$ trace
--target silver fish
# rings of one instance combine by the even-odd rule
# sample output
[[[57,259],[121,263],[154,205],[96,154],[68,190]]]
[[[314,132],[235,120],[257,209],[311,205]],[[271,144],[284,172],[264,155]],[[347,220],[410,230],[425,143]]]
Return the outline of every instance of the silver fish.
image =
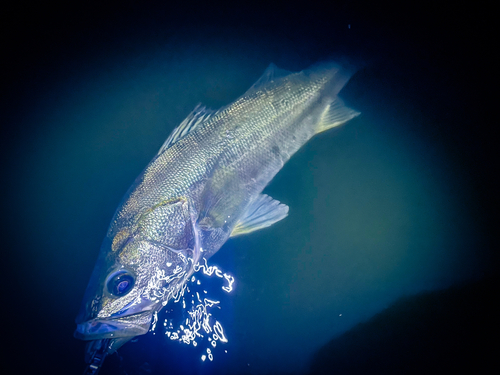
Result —
[[[284,71],[271,64],[257,82],[242,96],[233,103],[215,112],[199,106],[176,128],[153,159],[127,192],[113,218],[103,243],[78,316],[75,337],[91,341],[87,346],[87,361],[92,369],[87,373],[96,373],[106,354],[114,351],[134,337],[148,332],[153,315],[181,292],[184,285],[194,271],[194,265],[216,253],[230,237],[254,231],[271,225],[288,216],[288,207],[261,192],[290,157],[315,134],[340,125],[360,114],[345,106],[337,95],[352,75],[337,64],[327,63],[296,73]]]

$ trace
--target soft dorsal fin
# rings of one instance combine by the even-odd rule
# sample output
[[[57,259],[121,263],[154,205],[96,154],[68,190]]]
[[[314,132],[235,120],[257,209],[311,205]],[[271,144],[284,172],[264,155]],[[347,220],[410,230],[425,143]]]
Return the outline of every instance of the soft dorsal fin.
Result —
[[[216,111],[208,109],[200,104],[198,104],[195,108],[186,118],[180,125],[176,127],[164,143],[158,152],[158,155],[162,154],[165,150],[191,132],[198,128],[201,124],[209,119]]]
[[[271,63],[266,69],[259,79],[254,83],[248,91],[256,90],[265,85],[277,79],[288,75],[292,73],[292,72],[282,69],[278,68],[274,63]]]
[[[265,194],[260,194],[248,207],[245,213],[235,226],[231,234],[232,237],[242,234],[248,233],[270,226],[286,217],[288,215],[289,207],[285,205]]]

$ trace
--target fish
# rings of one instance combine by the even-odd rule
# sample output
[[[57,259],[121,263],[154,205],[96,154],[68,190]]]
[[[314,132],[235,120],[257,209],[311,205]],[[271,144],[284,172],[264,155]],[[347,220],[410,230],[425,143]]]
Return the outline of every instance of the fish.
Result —
[[[148,332],[154,315],[173,299],[177,298],[200,262],[205,261],[217,252],[229,238],[253,232],[272,225],[288,216],[289,207],[263,193],[264,189],[294,153],[316,134],[337,127],[357,116],[361,113],[346,106],[338,94],[353,74],[353,69],[328,61],[295,73],[280,69],[272,63],[257,81],[240,97],[232,103],[215,111],[199,104],[170,135],[150,162],[128,190],[115,213],[103,242],[77,318],[76,338],[88,341],[86,350],[87,374],[96,374],[107,355],[114,352],[131,339]]]

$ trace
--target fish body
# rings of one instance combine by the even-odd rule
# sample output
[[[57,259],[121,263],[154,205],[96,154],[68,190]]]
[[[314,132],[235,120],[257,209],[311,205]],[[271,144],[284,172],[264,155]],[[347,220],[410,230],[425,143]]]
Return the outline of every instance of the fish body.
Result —
[[[215,112],[199,106],[174,131],[125,195],[113,218],[103,243],[77,319],[76,338],[92,341],[88,346],[89,356],[100,348],[101,352],[112,352],[129,340],[148,331],[153,314],[158,311],[170,300],[178,296],[197,263],[214,255],[230,237],[267,227],[287,216],[289,207],[262,193],[263,189],[296,151],[315,134],[344,123],[360,113],[346,107],[337,95],[350,77],[350,73],[334,64],[323,64],[301,72],[292,73],[270,66],[263,75],[246,93],[231,104]]]

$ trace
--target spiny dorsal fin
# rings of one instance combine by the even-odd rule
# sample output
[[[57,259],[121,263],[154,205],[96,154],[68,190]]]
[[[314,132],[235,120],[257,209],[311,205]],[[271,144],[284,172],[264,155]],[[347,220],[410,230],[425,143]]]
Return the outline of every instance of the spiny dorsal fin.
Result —
[[[209,109],[208,109],[200,104],[198,104],[195,108],[178,127],[176,127],[164,143],[158,152],[158,155],[162,154],[165,150],[188,134],[196,129],[204,122],[217,112]]]
[[[320,121],[317,126],[316,133],[319,133],[334,127],[341,125],[355,117],[359,115],[360,113],[346,106],[340,98],[336,97],[325,109],[321,116]]]
[[[285,205],[265,194],[260,194],[248,207],[243,217],[238,221],[231,234],[232,237],[242,234],[248,233],[270,226],[286,217],[288,215],[289,207]]]

